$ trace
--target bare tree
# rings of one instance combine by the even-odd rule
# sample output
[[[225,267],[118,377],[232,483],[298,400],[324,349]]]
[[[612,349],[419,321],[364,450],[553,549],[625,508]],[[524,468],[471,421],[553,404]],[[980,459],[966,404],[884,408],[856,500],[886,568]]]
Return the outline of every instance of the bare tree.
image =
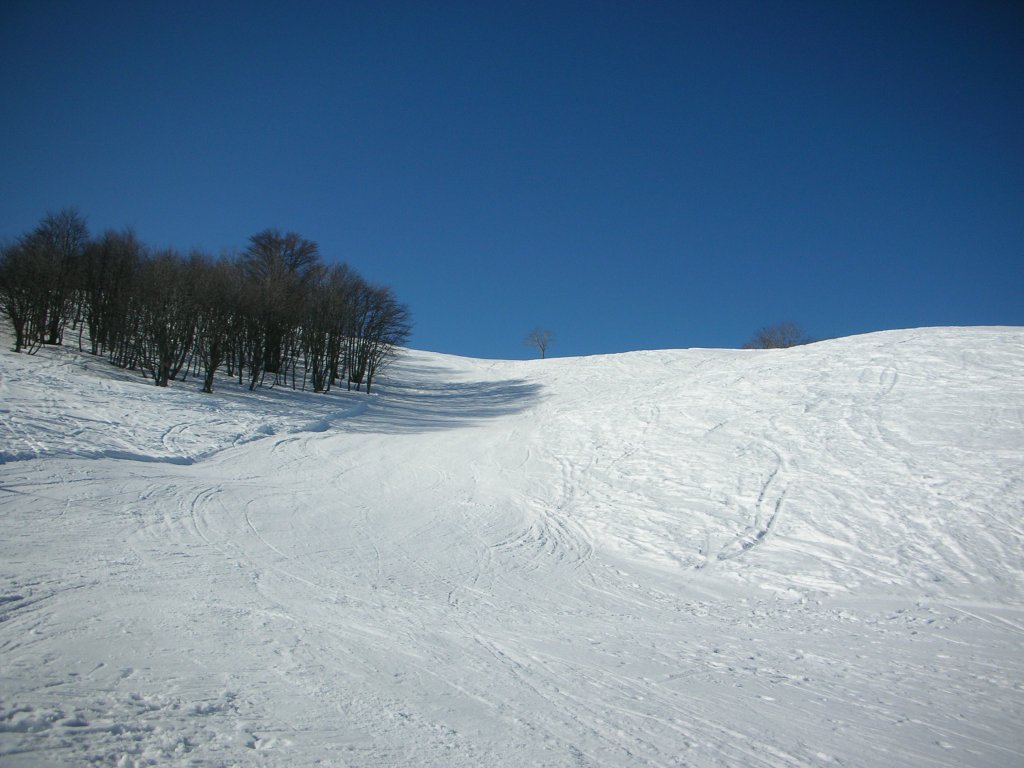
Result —
[[[100,239],[90,242],[84,250],[79,273],[80,309],[89,332],[92,354],[99,354],[114,350],[125,333],[125,321],[132,295],[133,277],[138,270],[146,249],[131,230],[120,232],[109,230]]]
[[[144,371],[150,371],[157,386],[166,387],[181,371],[192,349],[196,333],[195,291],[192,282],[193,274],[187,262],[176,252],[168,250],[158,253],[145,260],[140,267],[137,290],[140,307],[140,330],[141,360]]]
[[[524,340],[524,344],[537,349],[542,359],[546,358],[546,353],[550,344],[554,342],[555,338],[553,332],[544,328],[537,327],[530,331]]]
[[[787,348],[807,344],[810,340],[796,323],[787,321],[762,328],[744,345],[744,349],[766,349]]]
[[[226,259],[214,260],[202,253],[196,252],[191,255],[189,263],[194,287],[195,319],[196,327],[195,350],[203,367],[204,380],[203,393],[213,393],[216,370],[227,360],[232,340],[236,335],[239,322],[240,289],[237,266]]]
[[[354,385],[358,391],[364,382],[369,393],[375,376],[394,358],[398,348],[405,342],[411,331],[410,315],[408,309],[397,301],[390,288],[360,281],[354,293],[352,324],[344,357],[349,389]]]
[[[77,310],[76,282],[82,255],[89,238],[84,219],[73,209],[66,209],[57,213],[48,214],[34,230],[18,239],[15,245],[4,247],[0,257],[0,295],[4,310],[15,327],[15,350],[31,349],[40,344],[61,344],[65,327]]]
[[[0,307],[10,320],[15,333],[14,352],[21,352],[24,348],[31,352],[41,341],[42,327],[45,323],[46,293],[46,276],[39,267],[39,263],[22,242],[6,246],[0,252]]]
[[[373,286],[372,291],[372,314],[366,326],[369,338],[365,363],[365,374],[366,392],[369,393],[375,376],[384,369],[394,359],[398,347],[404,344],[411,332],[411,322],[409,310],[406,306],[398,302],[390,288],[383,286]]]
[[[307,375],[311,376],[314,393],[328,392],[338,375],[346,347],[346,340],[353,332],[356,296],[364,284],[362,280],[347,264],[333,266],[326,270],[310,288],[309,295],[304,304],[304,317],[302,325],[302,341]]]
[[[243,298],[246,305],[250,379],[250,389],[254,389],[266,373],[273,373],[276,380],[284,376],[288,353],[297,344],[301,305],[308,288],[322,271],[317,244],[291,232],[283,234],[274,228],[251,236],[249,245],[241,257],[240,268],[246,280]]]
[[[65,326],[70,319],[74,306],[73,289],[82,256],[89,238],[85,219],[72,207],[48,214],[32,232],[21,239],[22,246],[36,263],[34,267],[42,272],[46,295],[44,324],[38,328],[44,343],[58,345],[62,343]]]

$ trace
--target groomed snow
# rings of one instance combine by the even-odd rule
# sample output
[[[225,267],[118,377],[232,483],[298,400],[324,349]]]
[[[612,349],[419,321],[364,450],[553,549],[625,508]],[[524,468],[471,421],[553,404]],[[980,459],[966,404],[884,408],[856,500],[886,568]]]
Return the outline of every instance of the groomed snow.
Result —
[[[484,361],[409,351],[374,395],[334,392],[324,397],[271,388],[251,394],[223,379],[209,396],[192,380],[164,390],[69,349],[45,349],[37,355],[0,355],[0,764],[74,766],[1008,766],[1024,761],[1024,328],[969,328],[885,332],[778,351],[679,350],[525,362]]]

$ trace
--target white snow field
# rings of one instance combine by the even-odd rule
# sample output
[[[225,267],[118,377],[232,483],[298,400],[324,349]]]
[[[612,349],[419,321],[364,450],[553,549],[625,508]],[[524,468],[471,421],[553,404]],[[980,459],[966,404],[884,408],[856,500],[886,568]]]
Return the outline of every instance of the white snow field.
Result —
[[[203,395],[194,379],[165,389],[66,348],[0,359],[0,766],[1024,766],[1024,328],[888,331],[774,351],[677,350],[523,362],[484,361],[408,351],[375,394],[336,392],[319,396],[278,388],[250,393],[223,379],[216,395]]]

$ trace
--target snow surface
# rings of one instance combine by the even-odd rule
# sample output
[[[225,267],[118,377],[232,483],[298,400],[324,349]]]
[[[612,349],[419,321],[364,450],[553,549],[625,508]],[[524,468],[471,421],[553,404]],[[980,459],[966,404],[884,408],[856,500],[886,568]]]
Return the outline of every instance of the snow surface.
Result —
[[[484,361],[409,351],[374,395],[338,392],[321,397],[277,388],[250,393],[223,379],[212,396],[192,380],[164,390],[67,348],[0,357],[0,754],[1,765],[534,766],[1024,766],[1024,328],[971,328],[887,332],[774,351],[679,350],[525,362]]]

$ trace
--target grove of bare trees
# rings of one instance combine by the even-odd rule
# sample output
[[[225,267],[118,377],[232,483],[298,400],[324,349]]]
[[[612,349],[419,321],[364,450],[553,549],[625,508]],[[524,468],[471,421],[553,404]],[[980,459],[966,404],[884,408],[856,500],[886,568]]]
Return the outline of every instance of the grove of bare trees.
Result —
[[[215,258],[202,252],[153,251],[129,231],[109,231],[90,239],[84,218],[71,208],[47,216],[33,230],[0,249],[0,310],[9,319],[15,335],[14,350],[33,352],[45,344],[63,344],[69,328],[77,331],[79,348],[104,357],[116,366],[141,372],[160,386],[191,375],[201,378],[203,391],[212,393],[218,371],[252,388],[270,383],[325,392],[340,384],[369,392],[376,378],[411,332],[410,313],[388,287],[370,284],[346,264],[325,265],[316,243],[295,233],[268,229],[253,235],[239,256]]]

